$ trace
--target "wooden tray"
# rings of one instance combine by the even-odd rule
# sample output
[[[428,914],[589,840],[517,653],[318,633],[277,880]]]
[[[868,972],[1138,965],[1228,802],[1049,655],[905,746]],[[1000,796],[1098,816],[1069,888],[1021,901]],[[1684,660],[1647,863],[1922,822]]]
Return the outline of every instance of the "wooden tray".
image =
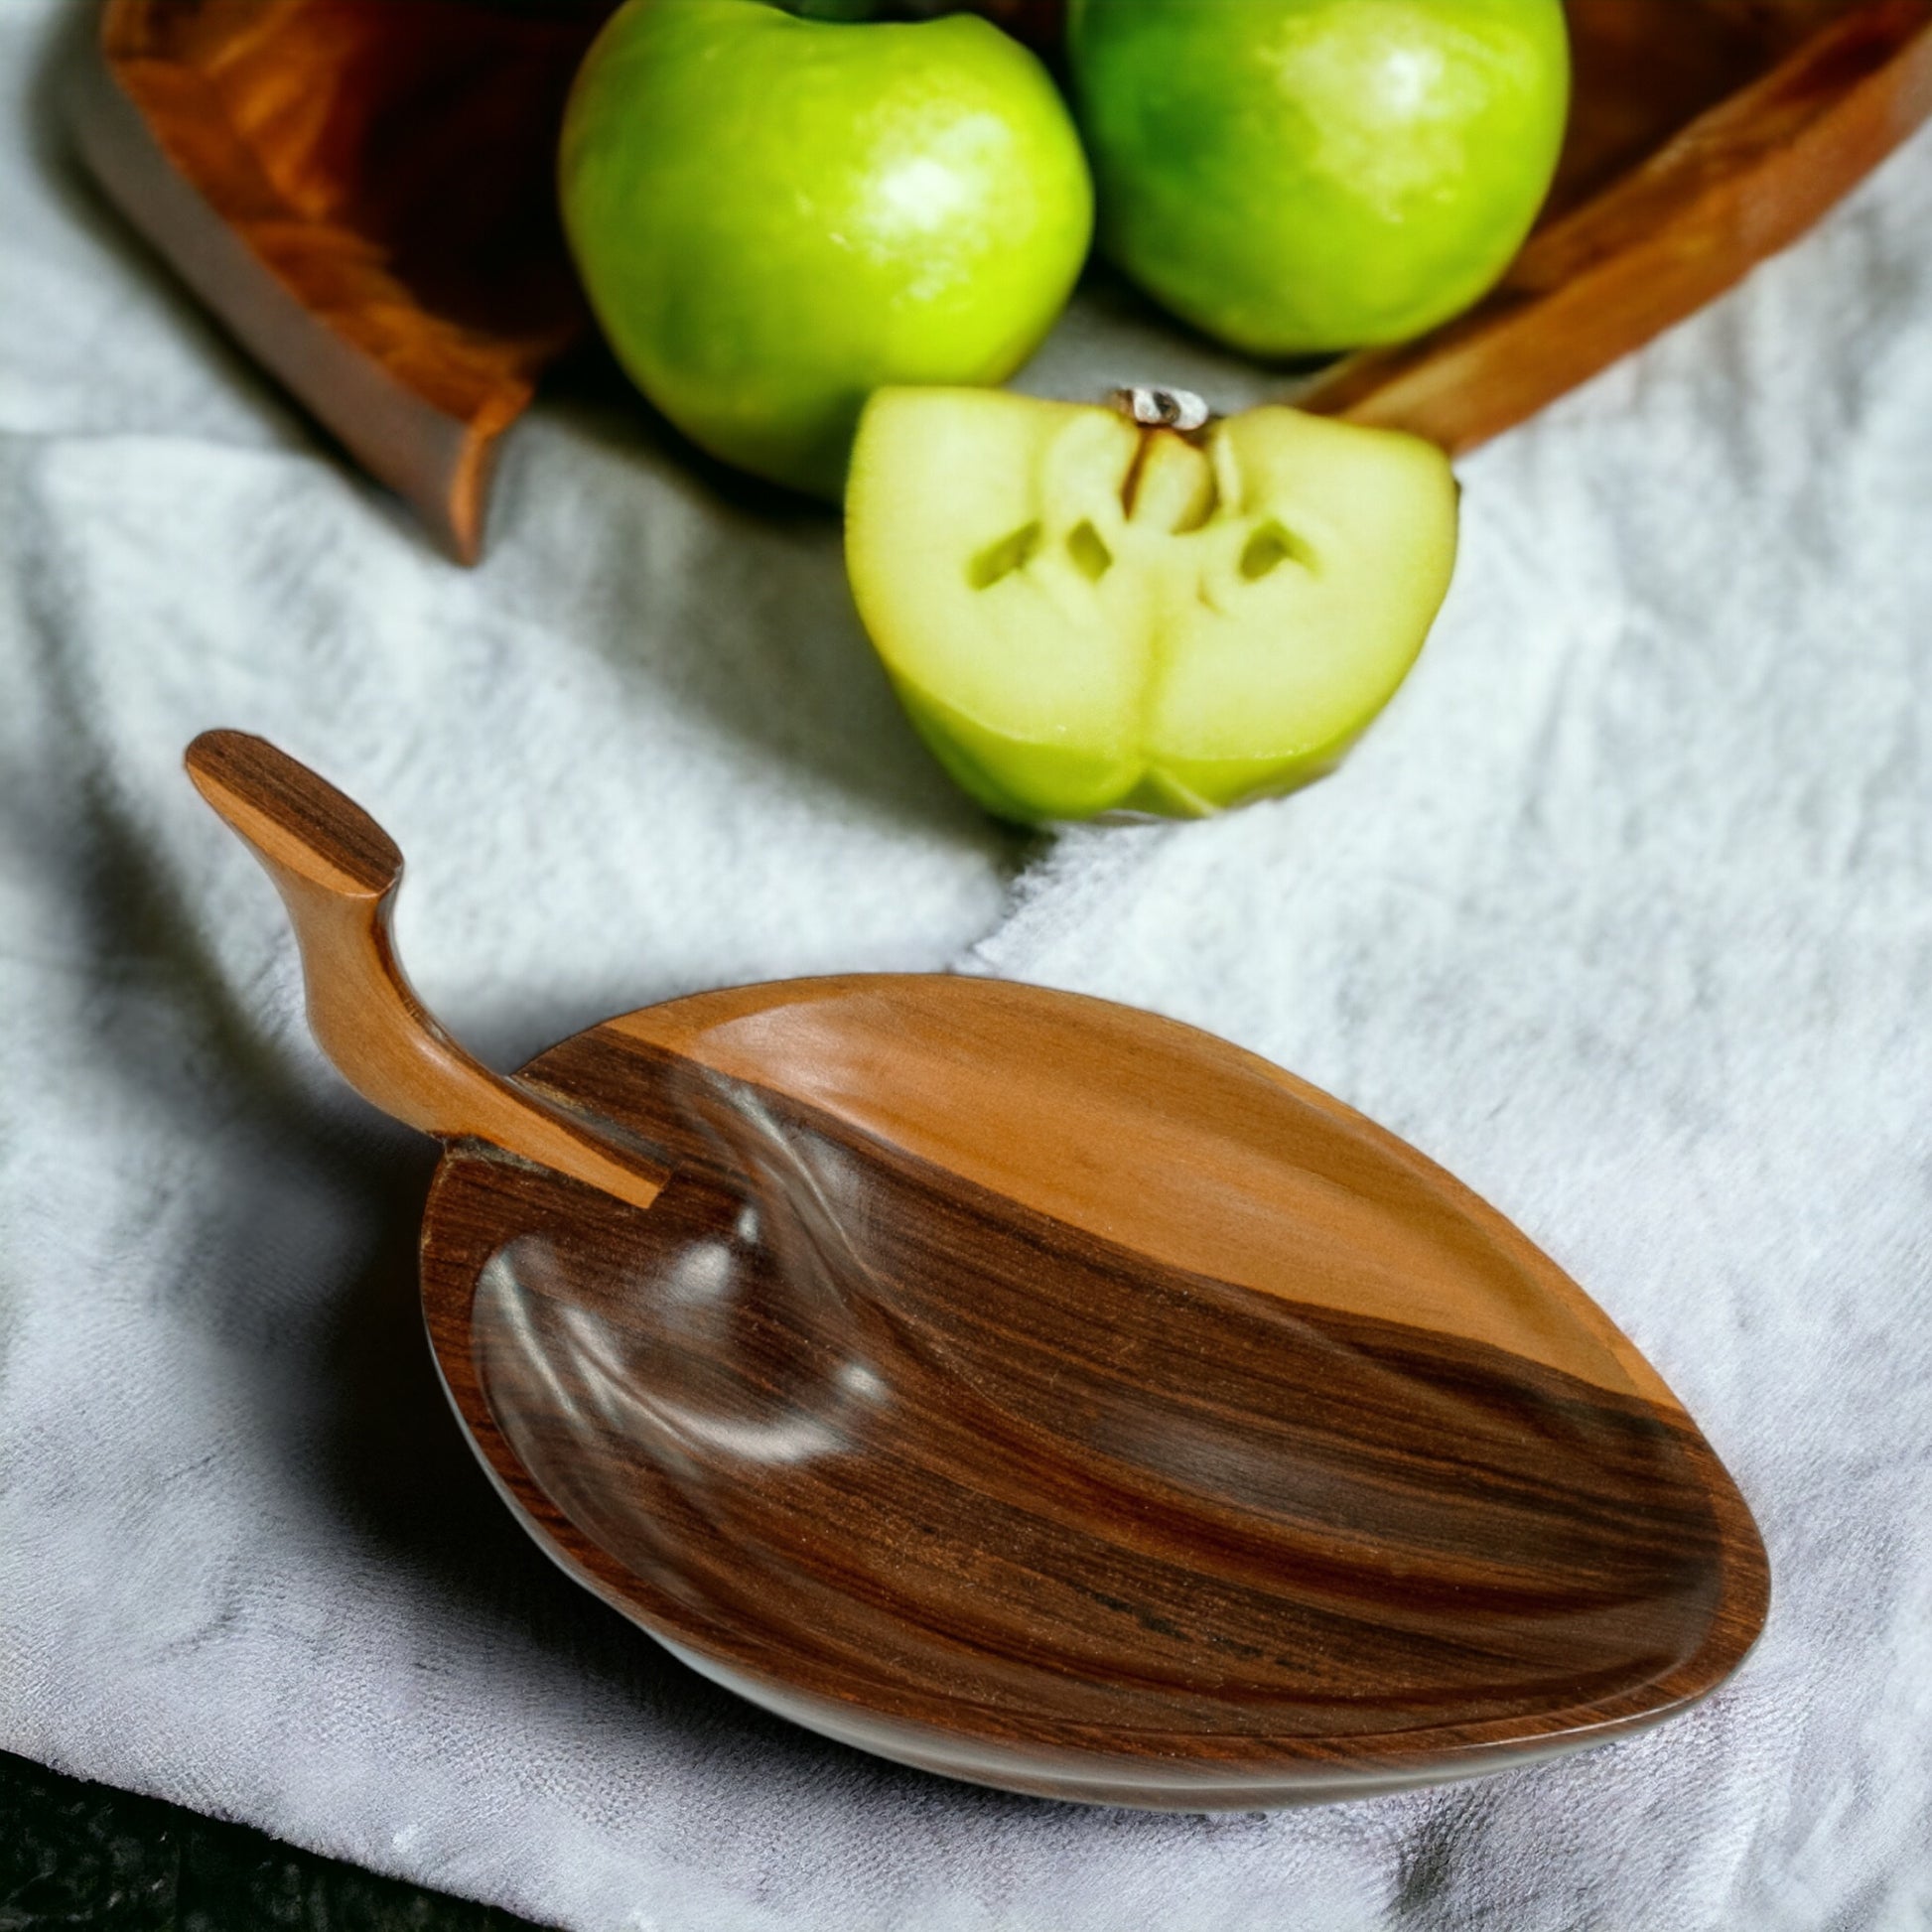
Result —
[[[69,115],[82,155],[110,196],[230,329],[378,479],[403,495],[456,558],[479,556],[494,445],[586,323],[552,207],[552,156],[568,81],[612,0],[106,0],[96,52],[72,87]],[[1932,111],[1932,0],[1569,0],[1577,76],[1568,147],[1544,217],[1502,284],[1471,312],[1413,344],[1343,359],[1296,398],[1303,406],[1422,433],[1458,453],[1513,425],[1731,286],[1756,261],[1788,244]],[[985,0],[985,9],[1051,49],[1055,0]]]

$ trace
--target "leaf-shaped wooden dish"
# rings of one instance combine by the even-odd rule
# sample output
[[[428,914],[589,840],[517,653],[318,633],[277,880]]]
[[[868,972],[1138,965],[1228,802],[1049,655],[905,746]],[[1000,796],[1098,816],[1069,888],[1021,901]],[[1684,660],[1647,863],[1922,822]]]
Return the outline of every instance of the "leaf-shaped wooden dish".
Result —
[[[429,1332],[454,1407],[505,1500],[562,1566],[697,1668],[760,1704],[851,1744],[952,1776],[1059,1798],[1193,1810],[1349,1796],[1519,1765],[1662,1720],[1715,1688],[1745,1654],[1765,1618],[1769,1574],[1750,1514],[1703,1437],[1638,1350],[1523,1234],[1415,1151],[1306,1083],[1195,1030],[1098,1001],[982,979],[879,975],[790,982],[696,996],[631,1013],[564,1041],[504,1080],[462,1053],[408,992],[388,940],[399,854],[359,810],[261,741],[217,732],[190,749],[192,776],[277,879],[299,931],[318,1038],[365,1095],[447,1143],[425,1214],[421,1275]]]
[[[479,554],[493,447],[584,320],[551,207],[552,151],[569,76],[612,0],[106,0],[96,60],[75,87],[71,113],[81,151],[103,186],[234,334],[465,561]],[[1932,0],[1569,0],[1577,83],[1567,148],[1545,216],[1502,284],[1472,312],[1413,344],[1342,360],[1293,398],[1306,406],[1420,432],[1458,452],[1514,424],[1731,286],[1754,262],[1787,244],[1932,111]],[[1051,41],[1056,0],[984,0],[984,9],[1036,41]]]

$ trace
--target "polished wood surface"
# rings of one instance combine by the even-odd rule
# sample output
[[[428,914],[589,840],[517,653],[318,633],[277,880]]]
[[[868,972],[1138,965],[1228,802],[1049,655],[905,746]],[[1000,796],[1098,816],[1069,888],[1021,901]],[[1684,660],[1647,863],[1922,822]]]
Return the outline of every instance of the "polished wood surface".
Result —
[[[1145,1013],[1093,1000],[990,981],[888,977],[729,989],[639,1011],[610,1023],[608,1030],[811,1106],[852,1132],[897,1149],[984,1191],[1168,1266],[1288,1299],[1481,1341],[1616,1392],[1674,1401],[1648,1362],[1529,1241],[1460,1183],[1333,1099],[1261,1058]],[[1283,1228],[1320,1232],[1319,1249],[1282,1242]],[[1136,1150],[1130,1185],[1117,1153],[1123,1143]],[[1112,1069],[1131,1069],[1131,1086],[1107,1091]],[[1035,1044],[1046,1057],[1033,1068],[1025,1057]]]
[[[494,444],[584,320],[550,204],[553,138],[571,70],[614,0],[107,0],[97,69],[77,88],[73,118],[82,150],[108,190],[208,304],[378,478],[403,493],[458,557],[479,554]],[[1471,312],[1414,343],[1343,359],[1295,397],[1307,407],[1421,433],[1459,453],[1519,422],[1734,284],[1754,263],[1787,244],[1932,112],[1932,0],[1568,0],[1577,77],[1567,144],[1549,207],[1505,281]],[[1061,12],[1055,0],[983,0],[983,9],[1050,55]]]
[[[551,183],[563,102],[576,68],[613,0],[546,0],[538,6],[448,0],[106,0],[95,64],[77,77],[70,113],[81,152],[110,194],[223,322],[379,480],[403,495],[456,557],[479,556],[497,438],[527,405],[539,374],[588,325],[563,242]]]
[[[421,1005],[395,957],[391,905],[403,870],[400,852],[376,824],[334,787],[263,740],[228,730],[198,737],[185,756],[189,774],[203,796],[256,855],[284,900],[302,951],[311,1030],[334,1063],[366,1099],[407,1124],[452,1142],[474,1138],[603,1189],[636,1207],[649,1207],[667,1178],[663,1168],[602,1123],[588,1124],[550,1094],[490,1072],[456,1043]]]
[[[365,1093],[451,1142],[425,1209],[421,1271],[428,1328],[451,1400],[504,1498],[562,1565],[691,1663],[755,1700],[854,1744],[955,1776],[1062,1798],[1166,1807],[1243,1807],[1353,1795],[1517,1765],[1661,1720],[1715,1688],[1746,1653],[1766,1614],[1769,1573],[1748,1509],[1700,1433],[1632,1343],[1534,1244],[1423,1156],[1328,1096],[1203,1033],[1103,1002],[982,979],[875,974],[705,993],[627,1015],[552,1047],[508,1083],[475,1065],[408,995],[386,941],[395,848],[339,793],[257,741],[217,733],[190,753],[197,783],[271,869],[298,924],[319,1039]],[[532,1136],[557,1119],[619,1151],[604,1168]],[[489,1116],[461,1110],[478,1083],[518,1103]]]

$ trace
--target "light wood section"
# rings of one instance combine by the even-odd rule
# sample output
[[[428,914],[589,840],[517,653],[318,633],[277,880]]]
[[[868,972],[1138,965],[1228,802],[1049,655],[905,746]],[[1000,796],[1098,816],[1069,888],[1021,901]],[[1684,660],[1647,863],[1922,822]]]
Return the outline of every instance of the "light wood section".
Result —
[[[983,979],[893,975],[840,978],[721,991],[643,1010],[612,1023],[611,1030],[822,1109],[859,1130],[990,1191],[1172,1266],[1308,1305],[1409,1324],[1492,1345],[1601,1387],[1676,1406],[1663,1380],[1593,1303],[1510,1223],[1421,1154],[1321,1091],[1210,1035],[1143,1012],[1056,992]]]
[[[311,1028],[325,1052],[357,1091],[393,1118],[449,1141],[475,1140],[555,1171],[635,1206],[649,1207],[667,1179],[667,1171],[608,1124],[583,1120],[559,1102],[485,1068],[453,1039],[416,997],[395,955],[391,933],[392,898],[402,874],[401,854],[373,820],[322,779],[259,738],[218,730],[199,737],[186,754],[189,773],[204,797],[254,853],[280,892],[301,946]]]

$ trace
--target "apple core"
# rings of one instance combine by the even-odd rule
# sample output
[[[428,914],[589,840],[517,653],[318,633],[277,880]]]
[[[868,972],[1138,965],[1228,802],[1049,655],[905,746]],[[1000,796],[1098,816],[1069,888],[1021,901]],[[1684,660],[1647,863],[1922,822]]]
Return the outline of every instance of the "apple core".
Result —
[[[993,811],[1025,823],[1120,811],[1194,816],[1288,789],[1330,769],[1401,684],[1447,592],[1454,555],[1457,492],[1446,457],[1426,441],[1268,406],[1187,432],[1134,422],[1119,410],[978,390],[887,389],[874,398],[861,422],[848,492],[847,553],[858,609],[914,724],[953,776]]]

